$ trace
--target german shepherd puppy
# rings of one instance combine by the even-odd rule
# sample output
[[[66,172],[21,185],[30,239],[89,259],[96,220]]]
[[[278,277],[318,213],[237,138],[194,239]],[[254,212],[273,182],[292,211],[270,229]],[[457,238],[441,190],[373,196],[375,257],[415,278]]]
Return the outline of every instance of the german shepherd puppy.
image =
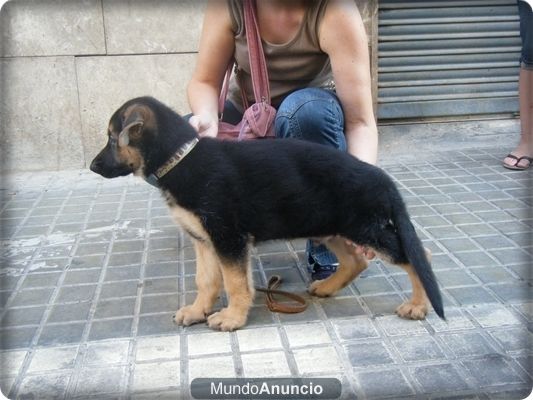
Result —
[[[193,239],[197,263],[196,281],[198,294],[193,304],[182,307],[174,316],[175,323],[187,325],[206,320],[211,328],[230,331],[245,325],[254,294],[250,261],[251,246],[256,242],[280,239],[305,238],[320,238],[339,260],[338,270],[326,279],[312,283],[308,292],[319,297],[330,296],[347,285],[367,267],[367,259],[354,250],[353,243],[374,251],[382,258],[400,266],[407,272],[413,287],[412,298],[398,307],[397,314],[403,318],[422,319],[428,312],[427,297],[439,317],[444,318],[441,295],[428,258],[411,222],[399,192],[392,181],[383,171],[348,154],[319,145],[297,140],[263,140],[239,142],[205,138],[199,139],[195,130],[181,117],[165,105],[148,96],[129,100],[112,115],[108,129],[108,143],[92,162],[91,170],[109,179],[132,173],[146,179],[155,180],[167,202],[173,217]],[[228,306],[212,314],[213,306],[223,286],[229,298]]]

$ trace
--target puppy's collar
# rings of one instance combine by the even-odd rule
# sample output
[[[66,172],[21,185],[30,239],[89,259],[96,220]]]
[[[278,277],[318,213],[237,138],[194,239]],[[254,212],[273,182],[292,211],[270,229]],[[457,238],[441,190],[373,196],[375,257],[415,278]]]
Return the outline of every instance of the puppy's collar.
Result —
[[[198,137],[188,142],[187,142],[178,149],[174,155],[169,158],[163,165],[152,174],[148,176],[145,180],[150,184],[154,186],[159,187],[158,181],[181,162],[188,154],[192,151],[199,141]]]

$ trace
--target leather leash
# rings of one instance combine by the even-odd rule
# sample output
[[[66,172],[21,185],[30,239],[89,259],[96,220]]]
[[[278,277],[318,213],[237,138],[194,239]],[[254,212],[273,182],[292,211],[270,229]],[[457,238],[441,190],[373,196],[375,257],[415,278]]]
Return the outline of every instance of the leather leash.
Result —
[[[280,286],[282,280],[279,275],[272,275],[268,281],[267,288],[256,287],[255,290],[266,294],[266,304],[270,311],[275,312],[292,314],[293,313],[299,313],[305,311],[308,305],[307,301],[301,296],[288,292],[276,289]],[[280,303],[274,299],[274,295],[281,296],[292,300],[298,304],[293,303],[289,304]]]

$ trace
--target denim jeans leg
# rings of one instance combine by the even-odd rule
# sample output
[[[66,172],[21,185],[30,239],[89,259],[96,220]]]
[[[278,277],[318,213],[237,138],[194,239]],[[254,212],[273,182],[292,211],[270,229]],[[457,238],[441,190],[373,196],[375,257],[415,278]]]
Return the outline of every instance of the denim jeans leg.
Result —
[[[276,137],[281,138],[294,138],[313,142],[346,151],[346,142],[344,134],[344,113],[337,97],[333,91],[316,88],[306,88],[294,92],[287,96],[281,104],[277,113],[275,123]],[[334,254],[329,251],[324,245],[316,245],[309,239],[306,250],[310,266],[315,263],[325,266],[330,265],[336,265],[338,262]]]

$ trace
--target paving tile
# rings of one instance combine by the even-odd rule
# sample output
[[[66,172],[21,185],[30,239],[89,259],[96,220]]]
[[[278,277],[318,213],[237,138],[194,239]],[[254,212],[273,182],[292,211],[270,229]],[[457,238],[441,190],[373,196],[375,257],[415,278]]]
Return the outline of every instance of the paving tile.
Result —
[[[21,325],[38,325],[42,319],[46,306],[37,306],[39,307],[34,307],[14,308],[8,309],[1,322],[1,327],[7,327]]]
[[[24,279],[23,283],[21,287],[22,290],[27,289],[39,287],[54,287],[56,284],[61,274],[60,272],[50,272],[48,273],[40,273],[28,274]]]
[[[456,392],[469,389],[468,383],[465,380],[464,375],[460,372],[451,364],[440,364],[438,365],[429,365],[421,367],[416,367],[411,369],[413,375],[422,387],[425,393],[438,394],[445,392]],[[466,397],[460,396],[461,400]]]
[[[480,387],[517,383],[525,382],[503,357],[497,355],[495,356],[489,356],[474,360],[464,361],[462,363],[469,372],[474,378]]]
[[[336,318],[351,317],[359,315],[364,315],[366,314],[362,307],[359,303],[355,297],[341,298],[334,298],[320,299],[318,302],[324,310],[328,318]]]
[[[112,340],[112,341],[88,343],[84,360],[84,366],[91,366],[100,367],[117,364],[125,364],[127,360],[130,342],[129,340]]]
[[[130,280],[139,279],[140,275],[140,271],[141,267],[137,265],[138,266],[126,266],[108,267],[105,274],[104,281],[108,282],[109,281],[115,281]]]
[[[436,314],[430,313],[426,318],[426,320],[436,332],[444,332],[471,329],[475,327],[468,317],[464,315],[460,308],[454,307],[449,307],[445,309],[446,315],[446,321],[441,320]]]
[[[379,366],[395,364],[395,362],[390,352],[382,342],[376,341],[370,341],[363,343],[356,343],[345,345],[345,348],[349,359],[352,366],[359,368],[371,366]]]
[[[136,298],[120,298],[122,299],[104,300],[100,300],[97,305],[94,316],[95,319],[107,318],[125,316],[129,316],[133,314],[136,301]]]
[[[459,333],[453,333],[440,336],[442,340],[451,350],[456,357],[459,358],[483,356],[495,353],[496,351],[481,334],[474,332],[463,332]]]
[[[91,302],[79,302],[81,303],[66,304],[62,304],[54,305],[48,317],[47,322],[52,323],[60,322],[77,321],[84,321],[87,319],[91,306]]]
[[[437,342],[429,335],[422,335],[420,336],[404,337],[392,339],[392,343],[396,348],[404,361],[409,362],[432,361],[446,359],[446,355]]]
[[[80,378],[77,383],[75,392],[75,396],[86,397],[90,395],[100,395],[108,393],[120,393],[122,390],[123,382],[125,374],[125,367],[114,367],[110,368],[93,368],[89,369],[83,368],[80,372]]]
[[[388,336],[395,337],[393,336],[411,335],[427,333],[427,331],[423,325],[420,321],[404,319],[399,317],[395,315],[389,315],[376,318],[376,320]]]
[[[148,279],[143,282],[143,294],[149,294],[172,293],[179,293],[179,279],[157,278],[152,279]]]
[[[274,314],[265,306],[255,306],[251,308],[248,316],[247,327],[255,327],[267,325],[274,323]]]
[[[18,392],[18,398],[25,399],[29,399],[38,398],[42,399],[63,398],[66,392],[67,387],[71,378],[72,372],[63,372],[59,373],[55,373],[43,375],[31,376],[26,376],[22,381],[21,386]]]
[[[358,382],[359,382],[366,397],[370,399],[375,399],[389,397],[397,399],[410,396],[415,393],[413,389],[406,379],[401,370],[397,369],[372,372],[363,372],[356,374]]]
[[[38,345],[43,346],[69,344],[78,343],[81,339],[85,326],[85,322],[80,323],[70,323],[67,325],[63,324],[59,325],[53,325],[49,324],[45,325],[39,338]]]
[[[375,315],[386,315],[393,314],[398,306],[403,303],[403,299],[397,294],[389,295],[366,296],[362,297],[362,298],[374,316]]]
[[[9,376],[13,376],[17,375],[27,355],[27,351],[23,350],[17,351],[0,351],[0,376],[3,377]]]
[[[484,283],[499,282],[513,281],[516,279],[502,266],[498,266],[494,267],[471,268],[468,270]]]
[[[180,386],[180,361],[161,361],[161,362],[142,364],[137,364],[134,371],[133,386],[133,391],[146,390],[155,390],[165,388],[175,388]]]
[[[501,299],[506,303],[512,304],[513,303],[520,303],[527,300],[531,297],[531,286],[523,282],[512,282],[508,283],[505,283],[494,285],[489,286],[492,291]]]
[[[309,324],[286,325],[284,328],[287,338],[291,347],[317,345],[328,344],[332,342],[331,338],[324,325],[320,323],[311,323]]]
[[[441,271],[436,271],[436,276],[440,285],[445,288],[469,285],[475,285],[477,282],[464,270],[457,270]]]
[[[93,321],[89,334],[89,340],[97,340],[115,338],[129,337],[131,334],[131,329],[133,318],[125,318],[121,319]]]
[[[499,304],[485,304],[474,307],[469,307],[465,310],[484,328],[500,327],[508,325],[517,325],[521,323],[516,316],[504,306]]]
[[[293,352],[296,362],[299,374],[321,374],[342,371],[342,365],[339,357],[334,347],[329,346],[325,347],[315,347],[311,348],[293,350]],[[320,363],[316,361],[320,359]]]
[[[88,301],[92,299],[95,293],[97,285],[88,285],[63,286],[60,290],[58,295],[56,299],[56,303],[75,302],[79,302]]]
[[[520,264],[528,261],[531,257],[526,252],[520,249],[492,249],[488,252],[504,265],[513,264]]]
[[[103,254],[101,255],[76,256],[72,260],[70,266],[72,269],[83,268],[93,268],[102,266],[105,258]]]
[[[173,336],[145,337],[137,338],[136,355],[136,362],[142,362],[170,359],[176,359],[180,358],[180,346],[181,340],[180,336],[172,335]]]
[[[0,329],[0,336],[2,340],[0,340],[0,349],[5,350],[21,348],[25,348],[29,347],[38,327],[15,327],[11,328]]]
[[[450,288],[446,290],[460,305],[467,306],[481,304],[492,303],[496,303],[499,301],[484,288],[480,286],[468,286],[470,287],[454,288]]]
[[[379,338],[380,336],[371,319],[367,317],[356,317],[349,320],[344,320],[334,321],[333,324],[337,335],[342,341],[347,340],[368,339]]]
[[[198,355],[218,354],[223,353],[231,353],[230,335],[226,332],[212,332],[209,333],[189,335],[187,338],[188,344],[188,353],[193,356]]]
[[[171,293],[173,294],[153,295],[142,296],[140,313],[142,314],[164,312],[175,312],[179,307],[179,297],[178,293]]]
[[[268,327],[264,328],[244,329],[236,331],[239,348],[241,352],[253,351],[269,349],[278,349],[282,348],[281,340],[278,328],[274,327]]]
[[[30,373],[49,371],[63,369],[73,369],[78,350],[78,346],[72,346],[68,347],[62,347],[42,348],[35,350],[30,364],[28,370]]]
[[[525,351],[529,349],[533,339],[533,334],[524,327],[520,326],[521,327],[514,327],[503,329],[498,329],[490,330],[489,332],[492,338],[497,341],[504,350],[508,352]]]
[[[467,238],[458,238],[456,239],[444,239],[440,240],[441,244],[452,253],[463,251],[470,251],[479,250],[475,243],[471,240]]]
[[[235,369],[233,359],[231,356],[221,356],[217,357],[212,357],[193,359],[189,360],[189,382],[196,378],[210,378],[214,377],[221,378],[232,378],[236,377]]]
[[[474,251],[470,252],[457,252],[453,255],[460,260],[466,267],[477,267],[498,266],[501,264],[485,252],[483,251]]]
[[[101,268],[96,269],[80,270],[76,270],[68,271],[65,276],[63,283],[64,285],[68,285],[90,283],[94,283],[98,282],[101,272]]]
[[[385,277],[378,276],[376,277],[370,277],[357,279],[353,284],[357,290],[359,294],[364,295],[370,295],[380,293],[394,293],[395,289],[394,288]]]
[[[277,351],[275,352],[263,352],[260,354],[255,353],[253,354],[244,354],[241,356],[242,360],[244,376],[248,378],[251,377],[289,377],[291,374],[284,351]]]
[[[174,333],[178,332],[178,327],[173,321],[173,313],[164,313],[166,314],[150,315],[144,315],[139,318],[138,335],[141,336],[156,335]]]
[[[38,305],[47,304],[53,292],[53,288],[43,288],[41,289],[35,289],[19,291],[14,298],[11,304],[12,307],[23,306]]]
[[[155,264],[150,264],[146,265],[145,270],[145,277],[149,278],[156,277],[160,277],[167,276],[169,277],[178,275],[178,262],[168,262],[164,263],[162,262]]]
[[[136,296],[137,294],[139,283],[136,281],[125,281],[121,282],[103,283],[100,295],[100,299],[101,299],[132,296]]]

